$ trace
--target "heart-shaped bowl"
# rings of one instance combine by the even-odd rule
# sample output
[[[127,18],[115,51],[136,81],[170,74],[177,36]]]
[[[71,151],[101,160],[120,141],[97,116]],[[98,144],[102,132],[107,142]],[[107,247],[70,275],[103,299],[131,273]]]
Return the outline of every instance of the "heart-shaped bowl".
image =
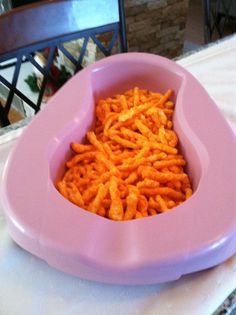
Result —
[[[87,279],[118,284],[145,284],[165,282],[177,279],[182,275],[211,267],[222,262],[234,254],[236,250],[236,192],[236,145],[235,136],[213,101],[194,77],[174,62],[159,56],[142,53],[127,53],[106,58],[91,65],[74,76],[48,103],[46,107],[37,114],[18,141],[8,161],[4,174],[2,192],[2,199],[10,234],[16,243],[58,269]],[[169,88],[173,90],[173,100],[176,104],[173,123],[180,140],[180,149],[188,164],[187,170],[193,185],[193,194],[191,198],[166,213],[145,218],[121,222],[112,221],[84,210],[65,199],[55,188],[55,184],[64,171],[65,162],[70,156],[70,142],[83,142],[86,131],[93,125],[95,102],[99,99],[121,93],[136,86],[153,91],[164,92]]]

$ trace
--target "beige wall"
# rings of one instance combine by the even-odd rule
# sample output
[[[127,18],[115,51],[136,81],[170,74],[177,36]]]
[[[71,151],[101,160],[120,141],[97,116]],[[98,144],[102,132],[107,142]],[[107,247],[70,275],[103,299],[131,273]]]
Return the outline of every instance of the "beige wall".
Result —
[[[189,0],[124,0],[125,5],[127,32],[129,51],[141,51],[155,53],[171,58],[178,56],[182,53],[183,46],[183,42],[186,20]]]

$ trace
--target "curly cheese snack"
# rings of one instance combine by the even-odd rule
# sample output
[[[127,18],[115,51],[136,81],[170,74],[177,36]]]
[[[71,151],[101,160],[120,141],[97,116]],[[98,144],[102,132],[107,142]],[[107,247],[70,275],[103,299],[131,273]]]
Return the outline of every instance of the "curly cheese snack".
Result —
[[[96,122],[94,130],[87,131],[87,144],[72,143],[71,148],[74,153],[73,157],[66,163],[67,169],[63,177],[57,184],[57,188],[62,195],[73,203],[86,210],[98,215],[117,221],[136,219],[159,214],[168,211],[182,203],[192,195],[192,190],[189,178],[184,169],[186,161],[178,149],[178,138],[173,128],[172,118],[174,110],[174,104],[170,99],[172,93],[170,89],[164,94],[156,93],[136,87],[121,95],[99,100],[96,105]]]

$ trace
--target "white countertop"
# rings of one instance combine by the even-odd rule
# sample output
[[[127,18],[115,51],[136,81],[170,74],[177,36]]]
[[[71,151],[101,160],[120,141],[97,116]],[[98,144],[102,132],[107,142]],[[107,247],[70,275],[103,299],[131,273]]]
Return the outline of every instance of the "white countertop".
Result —
[[[18,247],[10,238],[0,203],[0,315],[78,315],[86,314],[101,315],[106,314],[121,315],[149,315],[153,314],[168,315],[210,315],[236,287],[236,255],[224,263],[211,269],[183,277],[179,280],[166,284],[142,286],[119,286],[97,283],[80,279],[63,273],[54,269],[41,260]],[[202,83],[221,110],[232,127],[236,132],[236,35],[229,39],[178,61],[183,66],[187,69]],[[0,179],[9,153],[16,143],[20,130],[16,130],[0,137]],[[9,140],[10,136],[14,140]]]

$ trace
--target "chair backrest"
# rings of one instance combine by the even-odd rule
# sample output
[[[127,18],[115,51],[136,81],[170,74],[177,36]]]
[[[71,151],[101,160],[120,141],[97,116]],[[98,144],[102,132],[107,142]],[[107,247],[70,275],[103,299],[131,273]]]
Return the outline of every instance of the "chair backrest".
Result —
[[[53,75],[51,69],[55,59],[55,52],[59,51],[64,54],[75,67],[74,72],[78,71],[83,68],[83,61],[89,41],[92,41],[103,55],[107,56],[111,55],[118,42],[120,52],[127,52],[127,47],[124,8],[123,0],[60,0],[53,1],[44,1],[16,8],[0,16],[0,82],[5,88],[9,90],[8,96],[4,105],[0,103],[0,120],[1,126],[6,126],[10,123],[9,114],[13,100],[16,95],[19,98],[36,113],[39,111],[47,82],[52,79]],[[43,79],[35,102],[18,89],[17,83],[22,65],[25,61],[32,63],[33,67],[43,75]],[[66,49],[65,43],[76,40],[74,39],[83,39],[78,56],[74,55]],[[44,51],[46,49],[48,53],[46,64],[43,67],[34,57],[36,52]],[[6,66],[8,60],[12,60],[11,67],[15,66],[11,81],[3,76],[6,67],[9,67],[9,62]],[[104,42],[105,37],[106,45]]]
[[[222,37],[230,34],[236,32],[236,0],[203,0],[204,18],[204,31],[205,43],[208,43]]]

